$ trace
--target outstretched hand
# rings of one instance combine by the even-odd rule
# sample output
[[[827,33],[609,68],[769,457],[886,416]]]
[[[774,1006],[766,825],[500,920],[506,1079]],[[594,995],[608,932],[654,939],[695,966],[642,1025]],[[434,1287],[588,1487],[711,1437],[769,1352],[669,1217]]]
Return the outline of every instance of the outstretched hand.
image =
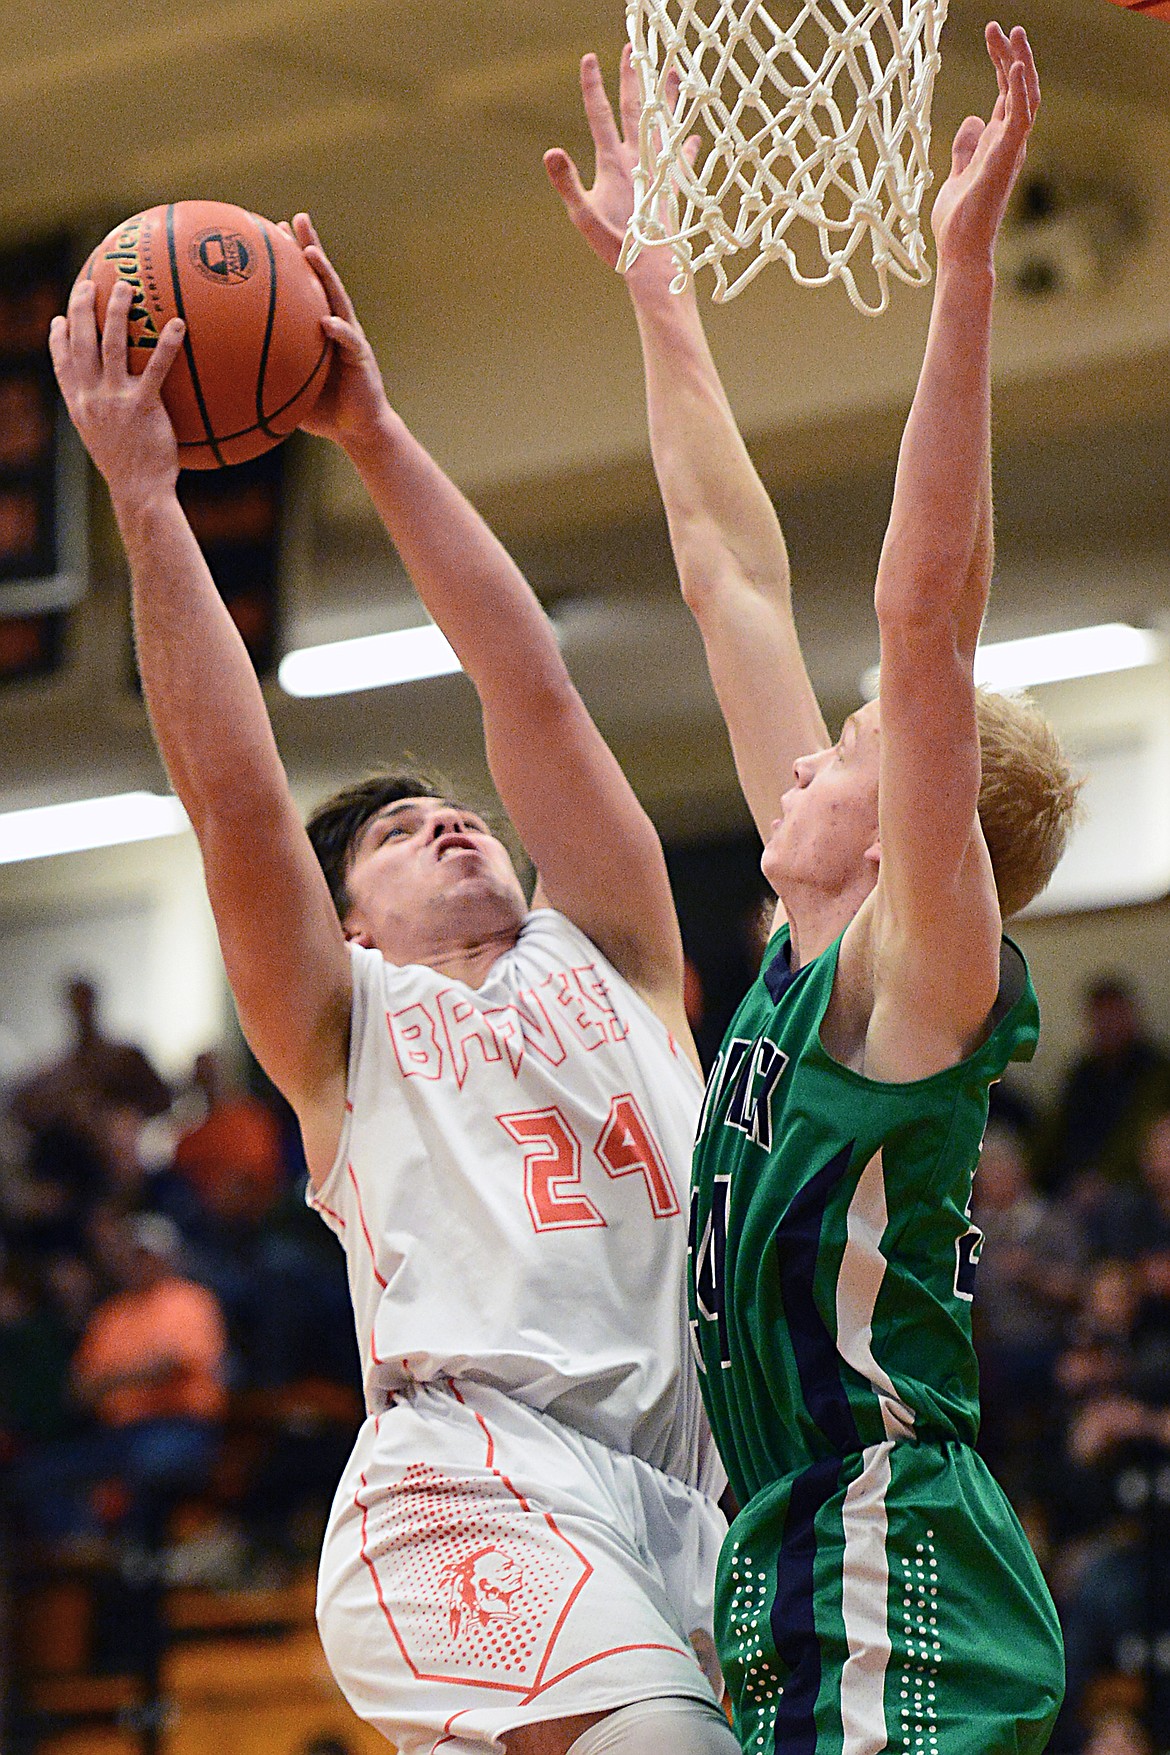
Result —
[[[300,424],[306,432],[333,440],[344,448],[369,436],[389,407],[378,363],[340,276],[325,253],[308,213],[298,213],[290,225],[284,221],[280,227],[300,245],[308,262],[324,288],[331,315],[322,319],[322,328],[334,344],[333,358],[326,382],[309,415]]]
[[[573,223],[597,256],[609,267],[615,269],[634,206],[633,171],[637,163],[641,104],[639,86],[628,44],[621,56],[619,101],[620,131],[605,88],[597,55],[585,54],[581,64],[581,86],[585,111],[595,149],[594,183],[586,191],[575,162],[563,148],[553,148],[544,155],[545,168]],[[669,248],[644,248],[624,276],[632,293],[667,291],[678,267]]]
[[[951,170],[934,203],[932,225],[940,260],[958,257],[988,259],[993,251],[1000,226],[1025,157],[1028,138],[1040,103],[1039,80],[1026,31],[1017,25],[1008,37],[997,23],[989,24],[985,33],[988,51],[996,70],[999,94],[988,122],[969,116],[958,129],[953,146]]]
[[[178,474],[178,448],[173,426],[161,399],[162,385],[183,343],[185,325],[173,317],[164,328],[141,374],[133,374],[128,366],[127,343],[131,290],[128,281],[118,280],[110,292],[100,343],[95,318],[95,288],[91,280],[79,280],[71,291],[67,314],[55,316],[50,327],[49,348],[54,370],[70,416],[98,470],[106,480],[116,506],[174,490]]]

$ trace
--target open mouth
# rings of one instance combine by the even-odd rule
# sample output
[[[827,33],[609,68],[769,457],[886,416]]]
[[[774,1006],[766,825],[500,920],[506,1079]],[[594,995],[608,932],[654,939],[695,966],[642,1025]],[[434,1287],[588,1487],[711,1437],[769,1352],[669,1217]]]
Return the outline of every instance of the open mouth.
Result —
[[[467,837],[460,834],[453,834],[440,838],[437,844],[436,857],[440,861],[450,854],[464,852],[478,854],[479,849],[474,841]]]

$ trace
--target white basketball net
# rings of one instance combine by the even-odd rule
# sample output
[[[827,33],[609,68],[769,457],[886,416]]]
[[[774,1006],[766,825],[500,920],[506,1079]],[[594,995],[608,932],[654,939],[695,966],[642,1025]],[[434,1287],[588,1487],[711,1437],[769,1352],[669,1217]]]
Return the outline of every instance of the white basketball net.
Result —
[[[815,286],[840,278],[856,308],[877,315],[888,305],[890,275],[917,286],[930,279],[920,218],[921,198],[929,181],[930,109],[948,0],[771,0],[771,12],[758,0],[627,0],[627,23],[643,100],[634,209],[618,269],[626,269],[645,245],[669,245],[679,268],[673,287],[681,291],[700,268],[713,267],[717,303],[735,296],[770,260],[783,259],[800,285]],[[853,275],[869,247],[868,298]],[[695,133],[701,140],[692,167],[683,148]],[[748,260],[731,279],[728,267],[743,253]],[[794,220],[808,222],[789,237]]]

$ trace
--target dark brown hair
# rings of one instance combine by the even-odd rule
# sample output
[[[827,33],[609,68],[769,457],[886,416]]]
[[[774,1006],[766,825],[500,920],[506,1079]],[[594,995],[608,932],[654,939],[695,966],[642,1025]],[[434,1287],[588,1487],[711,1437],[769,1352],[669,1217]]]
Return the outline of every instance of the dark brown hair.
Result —
[[[350,909],[347,880],[356,841],[366,823],[383,808],[402,799],[422,797],[444,799],[450,794],[435,778],[416,770],[402,769],[393,771],[377,771],[339,790],[315,807],[306,825],[309,838],[327,881],[339,918],[344,921]]]

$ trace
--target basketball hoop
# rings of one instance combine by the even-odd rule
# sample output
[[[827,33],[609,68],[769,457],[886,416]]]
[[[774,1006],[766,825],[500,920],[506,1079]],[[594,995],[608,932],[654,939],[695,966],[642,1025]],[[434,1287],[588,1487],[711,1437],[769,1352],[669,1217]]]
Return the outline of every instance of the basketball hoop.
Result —
[[[920,219],[922,195],[929,182],[930,109],[948,0],[773,0],[771,13],[757,0],[627,0],[627,23],[642,100],[638,166],[634,170],[635,206],[618,265],[624,271],[647,245],[671,248],[679,271],[672,288],[682,291],[702,267],[714,268],[716,303],[732,298],[771,260],[783,259],[798,284],[814,287],[839,278],[857,309],[874,316],[887,308],[890,276],[920,286],[931,278]],[[867,298],[854,275],[868,256],[873,286]],[[700,143],[692,165],[684,148],[696,133]],[[749,256],[734,278],[728,272],[735,256]]]

